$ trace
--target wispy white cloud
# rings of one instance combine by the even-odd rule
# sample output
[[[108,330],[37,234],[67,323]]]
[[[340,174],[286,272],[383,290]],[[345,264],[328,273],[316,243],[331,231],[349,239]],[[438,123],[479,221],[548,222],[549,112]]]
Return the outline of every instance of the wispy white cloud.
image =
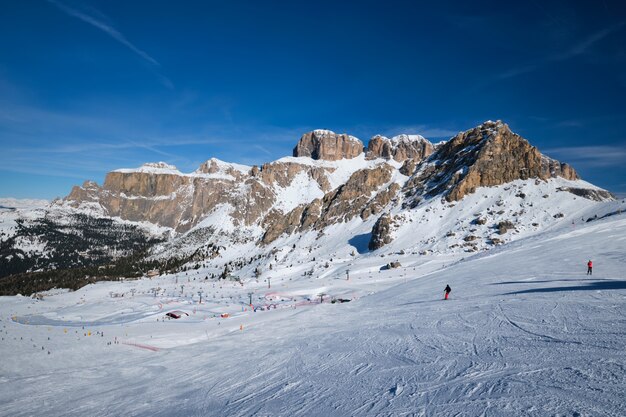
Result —
[[[597,43],[613,33],[620,31],[626,24],[626,22],[621,22],[617,24],[603,29],[596,32],[579,42],[571,46],[563,52],[558,54],[546,57],[535,62],[530,62],[508,70],[498,75],[498,79],[506,79],[515,77],[523,74],[532,72],[549,63],[564,61],[585,53],[593,47]]]
[[[384,130],[383,134],[388,137],[403,134],[418,134],[428,139],[431,138],[435,139],[448,138],[452,137],[459,133],[457,130],[434,127],[423,124],[414,125],[398,126]]]
[[[534,71],[540,67],[539,63],[535,64],[529,64],[514,68],[512,68],[498,75],[498,79],[506,79],[511,78],[527,73]],[[544,61],[547,62],[548,60]]]
[[[267,155],[272,155],[272,154],[269,150],[264,147],[260,145],[256,144],[255,146],[254,144],[254,148],[257,149],[263,153]]]
[[[160,66],[159,62],[145,52],[134,45],[121,33],[113,27],[94,17],[68,6],[67,5],[55,0],[48,0],[48,2],[54,5],[67,14],[88,23],[104,32],[120,43],[128,48],[139,56],[153,65]]]
[[[47,147],[38,147],[36,152],[47,154],[73,154],[103,152],[110,151],[112,152],[136,149],[138,150],[145,149],[160,155],[171,157],[177,157],[179,156],[159,149],[159,147],[170,148],[183,147],[197,145],[207,145],[226,144],[230,142],[226,140],[189,137],[174,135],[170,137],[152,138],[129,141],[115,142],[91,142],[87,141],[79,143],[51,144]],[[23,148],[17,147],[11,149],[26,152],[32,150],[31,148]]]
[[[0,97],[0,128],[4,134],[0,139],[5,152],[9,149],[27,152],[35,150],[39,153],[71,153],[117,151],[140,148],[150,149],[156,147],[172,148],[193,145],[211,145],[228,142],[227,140],[204,133],[192,134],[173,134],[165,136],[148,128],[138,128],[134,123],[101,114],[96,116],[90,113],[67,112],[3,100]],[[27,139],[44,137],[48,140],[43,145],[38,139],[35,148]],[[20,141],[8,141],[9,136],[22,137]],[[142,117],[141,115],[129,119]]]
[[[422,130],[418,133],[427,138],[449,138],[455,136],[460,132],[458,130],[454,130],[437,128],[426,128]]]
[[[103,13],[93,10],[91,14],[100,14],[98,18],[88,13],[69,6],[57,0],[46,0],[51,4],[55,6],[66,14],[89,24],[105,33],[140,57],[145,61],[154,67],[160,67],[161,65],[156,59],[132,43],[119,31],[110,24],[103,21]],[[172,81],[161,73],[153,71],[158,80],[166,87],[170,89],[174,88]]]
[[[621,145],[591,146],[567,147],[562,147],[547,149],[543,151],[545,154],[555,158],[563,162],[567,162],[575,167],[577,166],[592,167],[596,168],[601,167],[623,167],[626,163],[626,144]]]
[[[564,127],[579,128],[584,126],[584,124],[582,120],[575,120],[571,119],[573,120],[564,120],[559,122],[554,126],[559,127]]]
[[[206,124],[189,131],[184,127],[163,130],[152,116],[129,109],[127,119],[121,120],[110,114],[94,114],[94,110],[88,110],[84,113],[62,111],[6,100],[0,97],[0,170],[6,172],[78,179],[77,184],[88,178],[98,181],[110,170],[121,168],[134,168],[146,162],[163,161],[175,165],[184,172],[191,172],[199,166],[198,160],[205,160],[214,157],[233,162],[261,164],[289,154],[304,129],[295,130],[271,126],[233,126],[229,124]]]
[[[593,45],[602,40],[611,34],[620,30],[626,25],[626,22],[621,22],[617,24],[594,33],[578,43],[574,45],[566,51],[553,57],[552,60],[557,61],[565,60],[584,53],[588,51]]]

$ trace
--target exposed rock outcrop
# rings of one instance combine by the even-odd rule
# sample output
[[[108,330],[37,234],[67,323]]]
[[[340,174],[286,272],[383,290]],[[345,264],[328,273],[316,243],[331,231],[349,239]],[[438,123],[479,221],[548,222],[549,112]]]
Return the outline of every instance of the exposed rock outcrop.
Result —
[[[388,213],[381,216],[376,222],[372,230],[371,238],[368,246],[369,250],[376,250],[391,242],[392,241],[391,232],[391,228],[393,221],[393,217]]]
[[[260,171],[260,180],[265,184],[276,184],[281,187],[287,187],[299,173],[306,173],[308,177],[316,181],[323,191],[328,191],[331,187],[326,175],[335,170],[332,168],[323,168],[319,167],[287,162],[275,162],[271,163],[263,164]]]
[[[605,190],[595,189],[590,189],[570,187],[560,187],[558,191],[566,191],[578,196],[591,200],[596,201],[606,201],[613,200],[615,197],[609,192]]]
[[[290,234],[296,231],[301,225],[303,217],[303,211],[305,210],[305,206],[299,206],[294,209],[285,215],[277,210],[273,210],[264,218],[263,225],[265,233],[262,239],[262,243],[270,243],[284,233]]]
[[[413,159],[406,159],[400,169],[399,168],[400,173],[406,176],[410,176],[414,174],[415,173],[415,169],[419,162]]]
[[[514,180],[534,178],[547,179],[558,175],[571,180],[579,179],[576,172],[566,164],[561,164],[544,156],[524,139],[510,130],[508,126],[500,121],[495,122],[489,121],[477,127],[459,134],[441,146],[431,156],[424,167],[407,183],[407,188],[430,195],[445,193],[447,201],[458,201],[468,194],[472,193],[479,187],[500,185]]]
[[[106,210],[108,215],[132,221],[146,221],[168,227],[176,227],[180,218],[184,218],[191,209],[191,200],[181,201],[177,198],[181,189],[188,189],[192,183],[191,178],[173,174],[158,174],[147,172],[138,172],[132,173],[115,171],[107,174],[102,190],[91,190],[96,192],[98,201]],[[68,199],[72,199],[74,195],[70,195]]]
[[[68,200],[86,203],[91,203],[89,202],[98,203],[100,200],[98,191],[101,189],[95,181],[85,180],[82,186],[74,186],[66,198]]]
[[[221,161],[215,158],[212,158],[207,161],[201,164],[199,168],[194,173],[201,174],[221,174],[225,176],[230,176],[237,180],[242,178],[248,174],[250,170],[246,167],[241,165],[236,164],[232,164]]]
[[[353,220],[358,217],[365,221],[395,207],[410,210],[432,197],[444,197],[449,201],[459,200],[479,187],[500,185],[514,180],[535,178],[537,182],[558,176],[571,180],[579,179],[576,173],[570,166],[544,156],[524,139],[510,131],[507,125],[499,121],[488,122],[462,133],[436,147],[419,135],[402,135],[389,139],[379,135],[371,139],[365,161],[361,158],[342,166],[341,159],[352,159],[363,153],[363,144],[355,137],[323,130],[316,130],[303,135],[294,150],[294,156],[311,158],[319,161],[286,158],[259,166],[250,167],[223,162],[213,158],[207,161],[191,174],[182,174],[174,166],[163,163],[150,163],[136,169],[117,170],[108,174],[102,187],[87,181],[80,187],[75,187],[62,203],[72,206],[90,206],[107,215],[133,221],[146,221],[184,233],[202,222],[203,226],[221,230],[224,223],[229,223],[231,230],[247,226],[262,229],[261,243],[271,243],[282,235],[312,231],[320,232],[332,225]],[[389,241],[390,216],[383,216],[376,221],[370,245],[377,248]],[[589,199],[610,199],[611,195],[603,191],[580,188],[562,189]],[[379,158],[404,162],[399,170],[393,164],[375,160]]]
[[[381,212],[384,208],[388,206],[391,201],[395,198],[397,194],[401,187],[396,183],[392,183],[384,190],[377,193],[375,197],[370,200],[365,206],[361,212],[360,216],[363,220],[367,220],[371,215],[375,215]]]
[[[263,226],[266,231],[261,242],[268,244],[284,233],[288,234],[298,231],[304,231],[308,229],[321,230],[335,223],[347,222],[359,215],[365,218],[382,210],[399,189],[398,184],[390,184],[385,190],[379,191],[382,186],[388,183],[391,179],[393,167],[385,163],[371,169],[365,169],[354,172],[346,183],[335,190],[325,194],[321,200],[317,199],[305,206],[300,206],[283,216],[274,213],[264,219]]]
[[[276,190],[288,187],[300,174],[314,181],[322,192],[328,192],[331,188],[327,175],[335,169],[284,162],[276,162],[251,168],[212,159],[202,164],[193,174],[182,174],[170,166],[166,167],[149,164],[133,170],[129,169],[114,171],[108,174],[102,187],[92,182],[85,182],[82,187],[74,187],[64,201],[76,207],[89,202],[97,203],[107,215],[133,221],[146,221],[182,232],[187,231],[219,207],[226,207],[234,224],[249,226],[257,222],[271,210],[277,201]]]
[[[351,159],[363,153],[364,145],[358,138],[345,134],[337,134],[328,130],[314,130],[303,135],[296,146],[293,150],[293,157],[310,157],[316,160],[324,160],[333,161],[343,159]]]
[[[322,201],[322,214],[315,225],[318,230],[337,222],[345,222],[350,220],[359,214],[371,200],[376,198],[371,196],[382,186],[391,180],[393,168],[387,164],[383,164],[371,169],[365,169],[355,172],[345,184],[337,189],[334,193],[327,194]]]
[[[574,180],[579,179],[579,177],[575,170],[569,165],[565,163],[560,163],[560,162],[542,155],[542,167],[543,179],[546,179],[550,177],[560,177],[565,178],[569,180]]]
[[[393,269],[400,268],[402,267],[401,263],[398,261],[392,261],[383,266],[382,270],[389,270]]]
[[[399,135],[390,139],[381,135],[377,135],[370,139],[368,144],[367,157],[369,159],[379,158],[392,159],[402,162],[408,159],[412,159],[417,162],[422,160],[433,153],[434,147],[428,140],[419,135]]]
[[[505,221],[500,221],[497,225],[497,229],[499,234],[502,235],[506,233],[507,231],[515,228],[515,226],[512,222],[508,220],[503,220]]]

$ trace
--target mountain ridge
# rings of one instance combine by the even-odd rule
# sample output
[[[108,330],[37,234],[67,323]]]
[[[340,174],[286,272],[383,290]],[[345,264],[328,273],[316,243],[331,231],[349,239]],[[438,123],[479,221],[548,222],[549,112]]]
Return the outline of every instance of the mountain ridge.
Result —
[[[146,221],[184,233],[203,223],[217,230],[230,230],[241,227],[258,230],[252,234],[259,244],[268,245],[281,236],[313,230],[319,232],[334,224],[348,222],[357,216],[363,221],[399,206],[403,210],[412,210],[425,200],[440,196],[449,202],[458,201],[482,187],[492,187],[518,180],[536,179],[543,182],[555,177],[577,182],[580,178],[572,167],[543,155],[525,139],[511,131],[508,125],[500,121],[487,121],[477,127],[461,132],[447,141],[434,145],[420,135],[399,135],[391,139],[376,134],[365,148],[360,140],[353,136],[320,129],[304,134],[294,149],[294,156],[252,167],[224,162],[212,157],[191,174],[184,174],[166,163],[144,164],[141,168],[116,170],[108,174],[102,187],[89,183],[75,188],[61,203],[78,208],[85,204],[99,207],[102,214],[133,221]],[[587,192],[577,191],[579,196],[595,199],[611,199],[610,193],[598,191]],[[563,190],[578,190],[582,187],[562,185]]]
[[[579,179],[571,166],[545,158],[524,139],[512,133],[505,123],[488,121],[478,127],[462,132],[437,148],[421,136],[398,136],[391,140],[378,135],[371,139],[367,151],[357,137],[325,130],[317,130],[304,134],[294,149],[295,158],[288,161],[284,158],[261,165],[250,167],[222,162],[213,158],[204,163],[193,173],[183,174],[174,167],[163,163],[147,164],[137,169],[121,169],[108,173],[102,187],[89,183],[74,188],[63,201],[77,208],[83,202],[99,202],[106,214],[137,221],[145,220],[183,232],[190,229],[218,205],[228,203],[242,211],[233,215],[235,220],[249,226],[270,212],[266,201],[272,201],[272,205],[281,197],[277,187],[287,188],[299,174],[304,173],[310,182],[314,181],[324,195],[338,188],[328,179],[337,168],[336,164],[327,165],[322,162],[337,162],[346,167],[346,160],[358,160],[360,154],[373,163],[352,164],[352,174],[360,169],[374,169],[376,165],[393,161],[404,165],[400,172],[412,177],[411,183],[418,192],[417,182],[433,184],[432,177],[448,175],[450,180],[441,184],[445,188],[455,183],[455,188],[447,193],[449,199],[459,199],[479,186],[497,185],[514,179],[535,176],[542,179],[559,176],[569,179]],[[487,138],[490,133],[492,142],[505,138],[510,149],[497,149],[497,144],[485,151],[501,155],[505,165],[496,172],[486,164],[465,174],[459,170],[472,164],[458,155],[463,152],[468,153],[469,146],[478,147],[482,138]],[[436,152],[438,156],[418,174],[415,170],[419,164]],[[440,171],[449,167],[436,161],[453,159],[452,166],[457,168],[454,173]],[[173,213],[182,206],[194,207],[177,217]],[[311,204],[314,199],[303,199],[301,204]],[[307,157],[322,164],[306,163]],[[249,188],[248,192],[237,185],[242,183]],[[440,193],[443,189],[435,188],[430,193]],[[474,153],[469,156],[478,160],[480,156]],[[209,191],[219,189],[219,196]],[[523,146],[511,147],[511,143]],[[260,206],[260,211],[251,208]],[[149,199],[160,203],[149,203]]]
[[[147,260],[179,265],[197,262],[212,263],[219,274],[249,265],[253,274],[285,262],[291,265],[301,263],[287,248],[305,247],[314,259],[328,258],[330,253],[346,257],[401,252],[436,253],[456,256],[486,250],[543,231],[559,223],[579,221],[576,213],[613,198],[611,194],[582,180],[572,167],[544,156],[525,139],[514,133],[501,121],[488,121],[437,145],[418,135],[397,136],[390,139],[378,135],[365,148],[357,137],[325,130],[318,130],[304,134],[293,152],[301,156],[289,156],[257,166],[234,164],[211,158],[190,173],[183,173],[168,163],[147,163],[136,169],[119,169],[108,173],[102,186],[90,181],[74,187],[67,197],[37,211],[12,213],[18,223],[2,240],[7,247],[3,252],[4,259],[34,270],[60,265],[60,260],[46,253],[71,253],[73,248],[56,248],[59,233],[85,234],[80,225],[110,224],[110,236],[102,229],[103,244],[98,245],[97,255],[76,249],[72,258],[76,265],[112,263],[122,253],[132,257],[132,249],[114,244],[115,236],[127,235],[139,244],[147,235],[158,238],[150,248],[140,245]],[[106,221],[83,220],[72,226],[76,214]],[[129,230],[127,224],[137,225],[137,229]],[[242,258],[241,247],[248,256]],[[85,242],[73,240],[83,247]]]

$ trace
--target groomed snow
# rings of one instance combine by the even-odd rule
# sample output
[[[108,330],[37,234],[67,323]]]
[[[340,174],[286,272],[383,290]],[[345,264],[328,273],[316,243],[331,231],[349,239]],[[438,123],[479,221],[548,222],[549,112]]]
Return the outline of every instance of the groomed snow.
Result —
[[[0,399],[2,416],[191,416],[350,416],[399,415],[625,416],[626,364],[626,217],[619,209],[613,216],[572,226],[564,221],[548,230],[466,258],[410,254],[402,255],[402,268],[381,271],[380,267],[391,259],[372,253],[357,257],[338,256],[312,276],[302,276],[307,266],[280,263],[258,279],[244,275],[242,283],[205,281],[206,269],[122,283],[97,283],[75,292],[51,291],[40,301],[22,297],[0,297]],[[613,204],[582,209],[587,217],[624,205]],[[185,310],[190,315],[177,320],[164,319],[166,311]],[[447,283],[452,287],[451,300],[442,301],[442,291]],[[585,275],[588,259],[594,260],[593,276]],[[275,256],[284,257],[293,249],[285,246]],[[331,298],[351,299],[346,303],[330,303]]]

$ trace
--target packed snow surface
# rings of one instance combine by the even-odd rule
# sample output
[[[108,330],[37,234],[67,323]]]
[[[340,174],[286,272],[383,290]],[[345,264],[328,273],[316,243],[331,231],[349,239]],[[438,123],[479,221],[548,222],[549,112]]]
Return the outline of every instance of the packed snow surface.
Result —
[[[49,291],[41,301],[22,296],[0,298],[0,416],[392,416],[507,415],[626,416],[626,217],[620,210],[603,219],[570,225],[569,220],[546,231],[470,256],[398,254],[402,267],[390,270],[380,269],[390,258],[371,253],[354,258],[334,258],[325,272],[303,277],[301,268],[282,265],[259,278],[243,277],[242,282],[205,280],[205,269],[121,283],[101,282],[75,292]],[[452,286],[451,300],[442,301],[445,284]],[[187,312],[179,319],[165,319],[169,311]],[[593,275],[586,275],[587,260],[594,260]]]

